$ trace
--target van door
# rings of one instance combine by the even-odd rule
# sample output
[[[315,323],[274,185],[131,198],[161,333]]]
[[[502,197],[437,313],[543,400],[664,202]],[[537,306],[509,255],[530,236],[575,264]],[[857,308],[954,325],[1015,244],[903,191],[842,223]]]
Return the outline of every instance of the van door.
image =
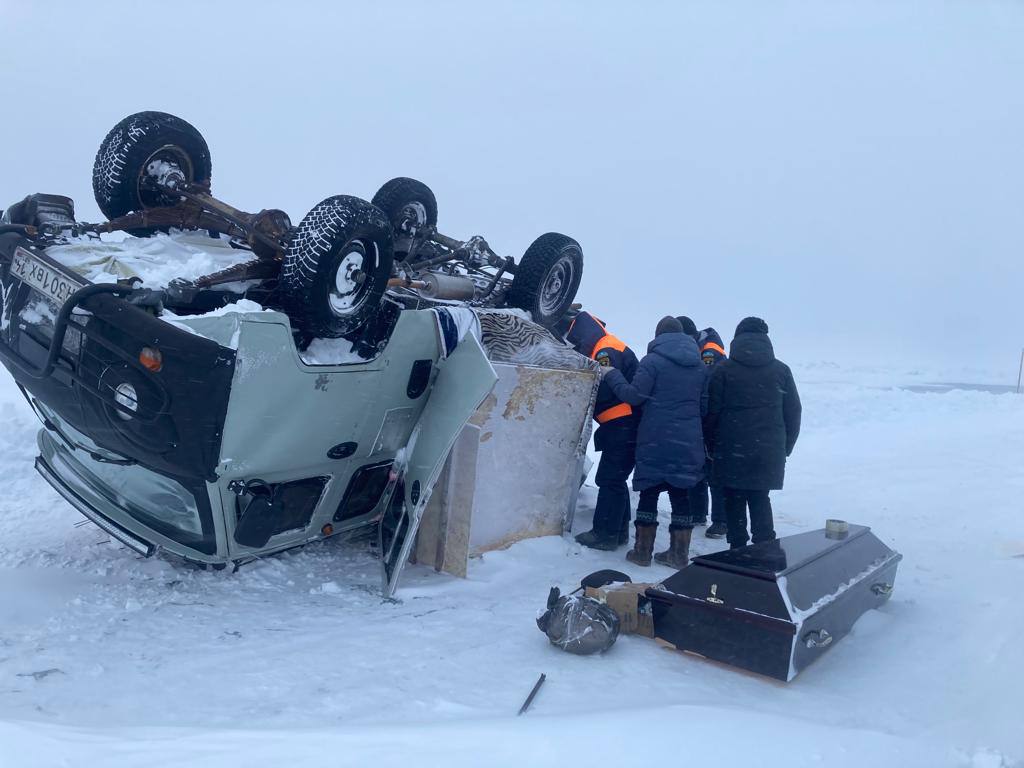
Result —
[[[421,517],[450,450],[462,429],[493,388],[498,377],[475,336],[468,334],[448,358],[439,361],[426,405],[423,411],[400,463],[397,493],[380,526],[380,548],[384,570],[384,594],[392,596],[415,539]]]

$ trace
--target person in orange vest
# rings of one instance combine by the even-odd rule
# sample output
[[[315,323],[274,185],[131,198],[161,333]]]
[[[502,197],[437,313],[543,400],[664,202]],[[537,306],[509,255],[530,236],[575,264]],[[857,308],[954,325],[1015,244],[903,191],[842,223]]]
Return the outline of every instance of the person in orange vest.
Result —
[[[595,403],[594,418],[599,425],[594,435],[595,448],[601,455],[595,479],[599,490],[592,529],[574,537],[581,545],[596,549],[610,551],[628,543],[631,505],[627,481],[634,468],[638,415],[633,407],[616,397],[606,382],[601,382]],[[586,312],[579,312],[569,328],[566,339],[579,353],[594,360],[602,366],[618,370],[631,382],[638,366],[638,359],[632,350],[619,339],[608,333],[603,322]]]
[[[707,366],[712,367],[721,361],[727,358],[726,352],[722,338],[718,332],[712,327],[709,327],[700,331],[698,337],[698,345],[701,352],[702,362]]]

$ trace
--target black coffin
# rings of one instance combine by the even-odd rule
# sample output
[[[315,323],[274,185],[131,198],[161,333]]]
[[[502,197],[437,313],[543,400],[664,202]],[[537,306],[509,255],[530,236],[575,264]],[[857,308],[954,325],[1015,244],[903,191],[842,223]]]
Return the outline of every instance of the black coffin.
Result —
[[[690,565],[647,592],[653,607],[655,636],[683,650],[787,682],[847,633],[863,613],[884,603],[891,593],[901,555],[885,546],[867,527],[850,525],[847,533],[835,534],[822,529],[768,542],[694,558]]]

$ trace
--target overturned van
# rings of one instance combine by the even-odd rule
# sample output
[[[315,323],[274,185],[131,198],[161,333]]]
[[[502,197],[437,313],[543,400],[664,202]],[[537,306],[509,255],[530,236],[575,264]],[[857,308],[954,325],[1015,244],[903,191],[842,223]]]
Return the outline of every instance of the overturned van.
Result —
[[[215,567],[236,563],[365,526],[378,525],[389,593],[411,551],[419,521],[452,445],[499,380],[491,360],[579,369],[597,381],[583,360],[543,329],[509,311],[462,308],[413,310],[394,306],[381,352],[369,359],[315,346],[300,354],[287,315],[241,300],[204,315],[160,318],[120,296],[117,284],[91,284],[14,233],[0,234],[0,286],[3,290],[5,322],[0,334],[0,357],[41,419],[37,470],[68,502],[112,536],[146,556],[161,551]],[[17,258],[40,264],[72,286],[67,296],[46,296],[33,282],[17,278]],[[577,441],[589,423],[589,397],[579,401]]]
[[[377,526],[389,593],[411,551],[421,516],[452,446],[499,380],[492,362],[503,363],[517,382],[513,400],[537,387],[514,370],[523,365],[582,371],[567,418],[549,420],[568,433],[542,442],[553,463],[566,463],[574,481],[589,431],[593,370],[555,336],[571,312],[582,275],[583,253],[576,240],[554,231],[540,236],[519,260],[497,254],[480,235],[461,240],[437,230],[437,200],[425,183],[402,177],[387,181],[370,201],[343,194],[326,198],[294,226],[286,212],[272,208],[249,214],[212,195],[210,150],[198,129],[172,114],[143,111],[121,120],[104,138],[93,162],[94,197],[107,222],[79,222],[70,197],[34,193],[0,212],[0,358],[40,418],[38,471],[64,498],[112,536],[148,556],[159,550],[202,564],[224,566],[372,524]],[[536,497],[562,499],[561,489],[535,488]],[[539,474],[557,483],[564,473]]]

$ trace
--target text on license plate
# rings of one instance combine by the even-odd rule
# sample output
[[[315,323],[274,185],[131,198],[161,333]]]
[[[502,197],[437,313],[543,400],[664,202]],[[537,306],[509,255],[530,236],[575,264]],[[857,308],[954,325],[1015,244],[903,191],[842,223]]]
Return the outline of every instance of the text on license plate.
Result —
[[[58,304],[62,304],[77,290],[84,285],[43,263],[26,249],[19,247],[14,251],[11,274],[49,298],[55,300]]]

